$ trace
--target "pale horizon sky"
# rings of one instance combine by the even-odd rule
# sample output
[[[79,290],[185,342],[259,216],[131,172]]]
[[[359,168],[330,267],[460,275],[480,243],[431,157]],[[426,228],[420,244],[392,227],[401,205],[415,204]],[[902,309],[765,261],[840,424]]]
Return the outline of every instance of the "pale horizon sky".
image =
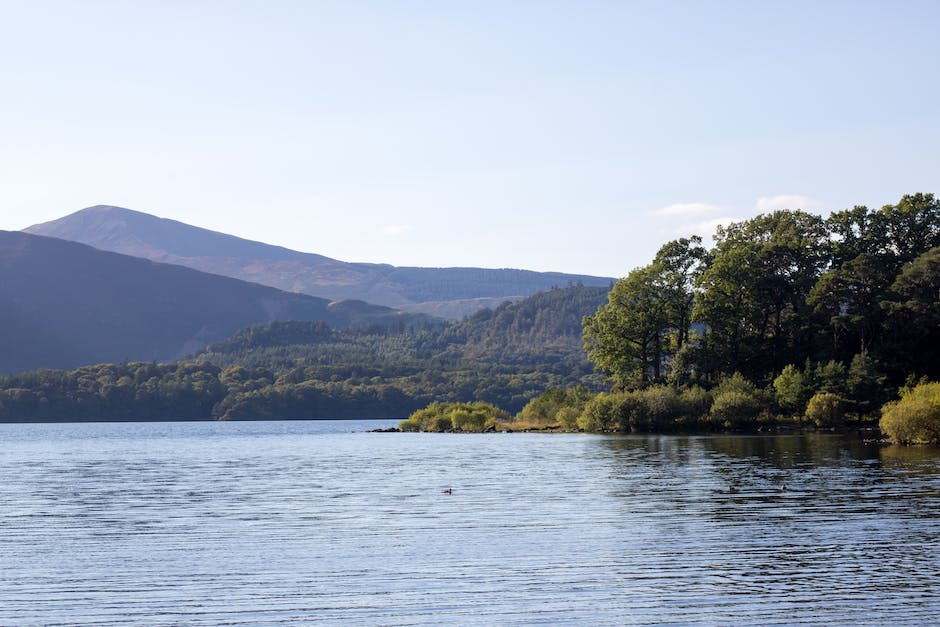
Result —
[[[510,267],[619,277],[648,261],[663,242],[697,232],[708,239],[715,224],[783,207],[827,212],[862,204],[878,208],[914,191],[940,193],[940,86],[940,2],[676,2],[394,2],[0,1],[0,229],[15,230],[97,204],[117,205],[252,239],[346,260],[404,265]]]

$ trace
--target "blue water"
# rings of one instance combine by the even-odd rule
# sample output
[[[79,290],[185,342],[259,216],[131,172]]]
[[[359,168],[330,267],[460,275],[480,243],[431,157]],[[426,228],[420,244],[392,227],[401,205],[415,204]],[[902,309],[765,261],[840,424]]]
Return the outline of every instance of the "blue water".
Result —
[[[264,625],[336,623],[379,625],[614,624],[935,624],[940,607],[940,450],[880,448],[850,436],[608,437],[577,434],[388,434],[364,432],[390,422],[313,422],[0,425],[0,625]]]

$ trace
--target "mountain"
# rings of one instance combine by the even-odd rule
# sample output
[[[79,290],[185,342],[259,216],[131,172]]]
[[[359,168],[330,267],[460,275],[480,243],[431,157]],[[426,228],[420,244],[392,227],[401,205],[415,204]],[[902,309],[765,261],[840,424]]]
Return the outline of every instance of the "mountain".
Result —
[[[20,232],[0,231],[0,373],[38,368],[68,368],[83,364],[129,360],[161,361],[175,359],[195,351],[246,326],[278,320],[320,320],[337,327],[395,323],[409,324],[426,318],[354,301],[335,302],[167,264],[100,250],[82,244]]]
[[[356,299],[400,309],[456,319],[485,307],[494,307],[507,300],[515,300],[552,287],[576,284],[610,287],[611,278],[510,269],[398,267],[380,264],[351,263],[240,238],[131,210],[112,206],[96,206],[84,209],[59,219],[27,228],[25,232],[84,243],[100,249],[188,267],[202,271],[240,279],[286,290],[331,299]]]

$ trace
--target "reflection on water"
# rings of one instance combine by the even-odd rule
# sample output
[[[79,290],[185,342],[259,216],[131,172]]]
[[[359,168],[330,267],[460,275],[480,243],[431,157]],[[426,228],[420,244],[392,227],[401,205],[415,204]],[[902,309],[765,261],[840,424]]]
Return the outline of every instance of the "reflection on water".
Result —
[[[100,425],[0,425],[0,624],[238,625],[351,622],[361,624],[816,624],[922,624],[934,621],[940,602],[940,455],[938,449],[878,447],[851,436],[617,437],[551,434],[472,435],[364,433],[379,423],[281,422]]]

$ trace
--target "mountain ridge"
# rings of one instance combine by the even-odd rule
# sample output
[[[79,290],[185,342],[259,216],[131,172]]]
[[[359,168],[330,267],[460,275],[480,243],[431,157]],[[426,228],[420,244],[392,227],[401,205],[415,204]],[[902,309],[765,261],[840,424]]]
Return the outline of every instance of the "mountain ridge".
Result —
[[[68,368],[90,363],[117,362],[127,359],[162,361],[179,358],[249,325],[281,320],[321,320],[339,327],[397,322],[404,324],[427,321],[427,317],[399,312],[388,308],[355,301],[331,301],[174,265],[102,250],[84,244],[22,232],[0,231],[0,329],[0,372],[13,372],[35,368]]]
[[[609,287],[614,279],[606,277],[502,268],[447,267],[427,268],[341,261],[314,253],[307,253],[226,234],[137,211],[109,205],[95,205],[55,220],[27,227],[23,232],[80,242],[105,250],[188,267],[202,271],[332,300],[350,298],[409,311],[458,318],[486,307],[494,307],[507,300],[516,300],[546,289],[579,283],[587,285]]]

